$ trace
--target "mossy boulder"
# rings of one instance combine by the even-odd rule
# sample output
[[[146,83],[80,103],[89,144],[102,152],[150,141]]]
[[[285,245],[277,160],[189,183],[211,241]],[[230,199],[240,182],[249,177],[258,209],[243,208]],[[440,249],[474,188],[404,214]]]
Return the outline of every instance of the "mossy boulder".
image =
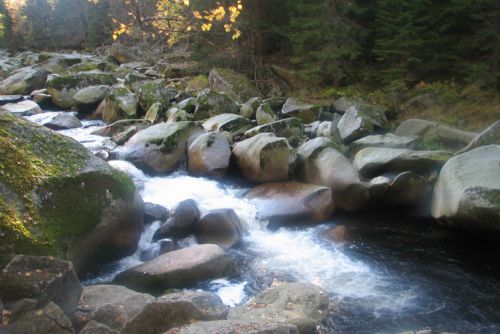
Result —
[[[245,137],[252,137],[260,133],[272,133],[279,137],[283,137],[287,138],[290,144],[294,145],[298,143],[303,136],[303,125],[301,120],[297,118],[287,118],[262,125],[252,128],[245,132]]]
[[[219,93],[209,89],[207,89],[200,92],[197,97],[196,107],[194,112],[194,116],[195,120],[202,120],[218,115],[226,113],[238,114],[238,106],[230,96],[224,93]]]
[[[203,123],[203,127],[208,131],[221,132],[227,132],[234,136],[238,135],[243,133],[251,127],[251,121],[244,117],[240,116],[236,114],[228,114],[224,113],[210,118]]]
[[[302,120],[306,123],[316,121],[318,113],[320,107],[301,101],[292,98],[288,98],[282,108],[281,114],[285,117],[296,117]]]
[[[138,102],[136,95],[126,86],[122,85],[116,85],[111,88],[107,98],[102,101],[96,112],[103,120],[109,123],[115,122],[122,119],[133,119],[137,118]]]
[[[209,83],[212,90],[219,92],[223,92],[229,95],[236,101],[240,103],[243,103],[253,97],[260,95],[258,91],[253,84],[247,77],[232,70],[224,68],[216,68],[209,72]]]
[[[34,90],[43,88],[47,79],[49,72],[42,68],[36,68],[28,67],[17,71],[13,74],[0,82],[0,95],[25,95],[30,94]]]
[[[278,117],[276,113],[272,110],[270,105],[266,103],[262,103],[257,109],[255,113],[256,121],[259,126],[267,124],[278,120]]]
[[[94,156],[86,149],[75,141],[43,127],[0,111],[0,265],[4,264],[15,254],[55,255],[72,260],[78,273],[83,273],[94,268],[103,263],[120,258],[135,251],[142,227],[143,207],[142,201],[129,177],[113,169],[103,160]]]
[[[113,74],[101,72],[83,72],[81,73],[71,74],[60,76],[54,76],[47,80],[46,86],[54,104],[63,109],[68,109],[76,105],[76,102],[73,97],[79,91],[84,88],[91,86],[107,85],[111,86],[117,83],[117,79]]]
[[[153,104],[158,103],[162,104],[162,108],[166,108],[175,97],[177,95],[177,91],[173,89],[167,87],[167,83],[166,80],[160,79],[159,80],[147,81],[142,82],[137,88],[136,92],[139,102],[139,103],[143,110],[147,111]]]

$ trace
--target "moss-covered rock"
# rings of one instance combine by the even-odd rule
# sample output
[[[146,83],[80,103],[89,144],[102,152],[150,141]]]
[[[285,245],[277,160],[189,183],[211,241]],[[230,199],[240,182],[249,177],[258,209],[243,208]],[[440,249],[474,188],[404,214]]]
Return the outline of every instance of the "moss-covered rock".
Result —
[[[137,194],[131,180],[124,174],[114,170],[104,161],[96,157],[81,145],[70,139],[27,121],[0,111],[0,264],[5,264],[15,253],[56,255],[73,261],[78,272],[89,270],[104,262],[116,259],[135,251],[142,226],[142,200]]]
[[[207,89],[200,92],[197,97],[196,107],[194,112],[194,116],[195,120],[202,120],[218,115],[226,113],[238,114],[238,106],[229,95],[223,93],[219,93],[212,90]]]
[[[72,74],[61,76],[55,76],[47,80],[46,86],[48,91],[52,98],[53,103],[59,107],[64,109],[68,109],[75,106],[76,102],[73,98],[76,93],[83,88],[91,86],[107,85],[111,86],[117,83],[117,79],[113,74],[101,72],[84,72],[80,73]]]
[[[155,103],[160,103],[163,109],[167,107],[177,94],[177,91],[173,89],[167,87],[167,84],[165,80],[161,79],[160,80],[146,81],[141,83],[138,87],[136,91],[140,106],[146,111]]]
[[[251,127],[251,121],[243,117],[236,114],[221,114],[210,118],[203,123],[203,127],[208,131],[223,132],[229,132],[232,136],[236,136],[243,133]]]
[[[272,133],[279,137],[283,137],[287,138],[292,145],[297,144],[303,136],[303,125],[301,120],[297,118],[287,118],[262,125],[252,128],[245,132],[245,135],[247,138],[252,137],[260,133]]]
[[[97,110],[96,114],[105,121],[109,123],[115,122],[122,119],[132,119],[137,118],[138,101],[136,96],[127,86],[121,85],[112,86],[106,99],[102,101]]]
[[[34,90],[43,88],[47,79],[49,73],[46,69],[28,67],[20,70],[0,82],[0,94],[3,95],[25,95],[30,94]]]
[[[240,103],[243,103],[253,97],[261,95],[250,80],[242,74],[237,73],[232,70],[223,68],[216,68],[209,72],[209,80],[210,88],[218,92],[224,92]]]

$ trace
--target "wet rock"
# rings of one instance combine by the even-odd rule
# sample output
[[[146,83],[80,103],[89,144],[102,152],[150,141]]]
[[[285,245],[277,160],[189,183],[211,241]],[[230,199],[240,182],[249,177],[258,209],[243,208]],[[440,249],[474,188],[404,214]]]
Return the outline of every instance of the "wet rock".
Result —
[[[412,172],[403,172],[395,177],[391,182],[385,193],[384,203],[390,206],[414,206],[423,205],[430,192],[430,185],[424,177]]]
[[[226,173],[229,166],[231,151],[228,139],[227,139],[226,135],[218,133],[208,133],[200,136],[188,147],[188,171],[194,174],[218,177],[223,177]]]
[[[317,112],[319,108],[311,104],[307,103],[291,98],[288,98],[282,108],[282,113],[283,117],[288,117],[286,118],[294,117],[298,118],[307,123],[311,122],[316,121],[317,116]]]
[[[134,317],[128,322],[122,332],[124,334],[133,334],[137,333],[150,334],[162,333],[174,327],[189,324],[195,321],[224,319],[227,314],[227,308],[216,294],[208,292],[196,291],[186,291],[164,295],[158,298],[153,302],[148,304]]]
[[[343,155],[336,144],[328,138],[322,137],[317,137],[300,146],[297,152],[298,156],[297,171],[297,175],[300,181],[330,188],[335,199],[335,206],[346,211],[357,211],[365,207],[369,200],[369,193],[367,188],[360,178],[357,170],[355,169],[350,160]]]
[[[153,302],[155,299],[152,295],[137,292],[118,285],[104,285],[89,286],[84,289],[73,319],[76,329],[81,328],[91,321],[95,321],[103,324],[112,329],[121,330],[125,325],[129,321],[140,312],[148,304]]]
[[[51,97],[54,104],[63,109],[68,109],[76,105],[76,102],[73,97],[82,89],[91,86],[99,86],[104,85],[111,86],[117,82],[116,77],[112,74],[100,72],[82,72],[80,73],[71,74],[60,76],[53,76],[47,80],[46,87]]]
[[[41,309],[31,311],[16,321],[4,327],[6,333],[13,334],[24,334],[28,333],[47,334],[74,334],[75,332],[69,319],[65,315],[63,311],[54,303],[51,302]]]
[[[394,173],[406,171],[412,171],[422,175],[426,175],[438,169],[451,157],[451,153],[444,151],[420,151],[405,149],[380,148],[374,147],[360,150],[356,155],[354,161],[354,165],[361,175],[368,177],[376,176],[391,172]]]
[[[164,334],[221,334],[225,333],[252,334],[299,334],[297,327],[294,325],[281,322],[262,320],[251,321],[231,320],[221,320],[219,321],[199,322],[179,328],[174,328]]]
[[[132,268],[118,275],[115,280],[116,283],[125,285],[138,291],[161,291],[170,288],[178,288],[187,286],[205,280],[229,276],[234,276],[237,272],[235,265],[219,246],[209,244],[205,244],[182,249],[164,254],[141,265]]]
[[[28,116],[37,114],[41,114],[43,112],[39,105],[32,101],[26,100],[19,102],[6,104],[0,107],[0,110],[3,110],[15,115],[20,116]]]
[[[177,242],[171,239],[160,239],[162,240],[158,240],[158,242],[160,246],[159,255],[160,255],[180,249],[179,248]]]
[[[247,138],[252,137],[260,133],[272,133],[278,137],[282,137],[287,138],[290,143],[295,144],[303,136],[302,125],[302,121],[297,118],[287,118],[252,128],[245,132],[245,135]]]
[[[164,207],[160,205],[152,203],[145,203],[144,206],[144,222],[147,223],[151,223],[155,221],[165,221],[169,214],[168,210]]]
[[[417,136],[398,136],[391,133],[388,133],[384,135],[371,135],[357,140],[353,142],[349,145],[349,149],[351,154],[355,154],[363,148],[372,147],[397,148],[415,149],[418,138]]]
[[[444,165],[435,184],[432,202],[432,214],[441,224],[478,232],[489,232],[493,231],[497,233],[500,231],[500,174],[499,170],[500,162],[500,145],[490,145],[488,146],[480,147],[453,157]]]
[[[278,120],[278,116],[276,114],[271,108],[269,104],[261,104],[256,111],[255,116],[256,116],[256,120],[258,125],[264,125]]]
[[[51,301],[57,304],[67,315],[73,312],[82,292],[83,288],[76,275],[71,262],[61,260],[51,257],[37,257],[33,256],[17,255],[9,263],[0,274],[0,297],[5,303],[10,304],[22,299],[27,298],[34,299],[36,302],[35,306],[42,306]]]
[[[259,97],[253,97],[243,104],[240,109],[240,115],[248,119],[252,119],[255,117],[257,109],[259,108],[262,103],[263,103],[261,98]]]
[[[158,240],[167,237],[171,237],[182,238],[186,237],[192,233],[196,222],[200,219],[200,212],[195,201],[190,198],[179,203],[170,219],[156,231],[153,237],[153,240]]]
[[[233,149],[233,153],[237,165],[239,169],[245,177],[251,180],[259,182],[286,181],[293,170],[295,159],[295,153],[289,145],[285,138],[279,138],[270,133],[261,133],[236,144]]]
[[[218,209],[216,210],[211,210],[203,214],[195,226],[195,236],[198,242],[202,244],[216,244],[224,249],[228,249],[238,245],[242,237],[242,229],[240,219],[233,209]]]
[[[119,334],[121,333],[117,330],[112,329],[105,325],[97,322],[95,321],[91,321],[78,333],[81,334]]]
[[[330,188],[295,182],[288,182],[284,183],[267,183],[251,189],[245,196],[248,199],[256,206],[259,219],[268,219],[273,223],[281,224],[286,223],[291,224],[295,223],[322,222],[330,218],[334,208],[331,191]]]
[[[207,89],[200,92],[197,97],[196,107],[193,115],[195,120],[204,120],[214,116],[227,113],[238,114],[238,107],[236,103],[227,95],[222,93],[218,93],[212,90]]]
[[[135,251],[142,228],[143,214],[142,200],[129,177],[115,170],[104,161],[73,140],[21,118],[16,117],[0,111],[0,129],[2,136],[0,143],[1,159],[0,170],[0,181],[5,187],[0,194],[0,211],[4,213],[4,219],[0,221],[4,242],[0,243],[0,264],[5,264],[12,254],[21,253],[44,255],[56,253],[72,261],[78,273],[93,269],[93,267],[128,255]]]
[[[96,130],[91,133],[93,135],[97,135],[102,136],[109,137],[122,132],[126,130],[131,127],[135,127],[138,131],[147,128],[150,124],[148,121],[140,119],[128,119],[126,120],[120,120],[106,126],[102,128]]]
[[[500,120],[498,120],[489,127],[474,137],[465,148],[462,149],[455,154],[460,154],[470,150],[481,146],[494,145],[500,145]]]
[[[477,134],[475,133],[460,130],[434,122],[420,119],[409,119],[400,124],[395,131],[395,134],[401,136],[418,136],[427,145],[432,144],[435,146],[439,146],[444,149],[457,150],[468,144]]]
[[[263,293],[252,300],[245,305],[230,309],[228,316],[228,320],[258,321],[280,321],[296,325],[300,333],[309,333],[313,331],[326,316],[329,305],[329,299],[327,293],[317,286],[312,284],[296,283],[290,283],[266,289]]]
[[[210,71],[209,76],[209,84],[211,89],[218,92],[224,92],[237,102],[242,103],[255,96],[259,96],[259,93],[251,81],[243,75],[226,68],[217,68]]]
[[[0,105],[4,105],[8,103],[16,103],[21,101],[22,99],[23,101],[23,96],[21,95],[0,95]]]
[[[137,133],[125,143],[123,150],[118,153],[122,159],[130,161],[140,168],[153,173],[167,173],[172,171],[177,168],[186,157],[187,149],[188,145],[196,138],[204,132],[203,128],[198,123],[192,122],[180,122],[170,124],[162,123],[152,126]]]
[[[210,118],[203,123],[203,127],[208,131],[215,132],[226,132],[230,133],[233,137],[242,134],[251,127],[251,122],[247,119],[243,117],[236,114],[229,114],[225,113]]]
[[[70,113],[52,112],[48,112],[46,113],[38,114],[27,118],[33,122],[44,126],[50,129],[55,130],[60,130],[78,128],[82,126],[80,120]]]
[[[37,68],[27,67],[18,71],[0,82],[0,95],[26,95],[30,94],[33,90],[42,89],[44,86],[46,81],[49,74],[47,70],[41,68]]]
[[[136,91],[138,98],[140,106],[146,111],[155,103],[159,103],[163,106],[168,106],[175,98],[178,92],[166,86],[166,81],[162,79],[159,80],[149,81],[142,82],[138,87]]]
[[[350,240],[350,234],[346,226],[342,225],[338,225],[333,227],[332,227],[325,231],[324,235],[327,239],[332,241],[333,242],[334,242],[336,247],[342,247],[346,245]]]

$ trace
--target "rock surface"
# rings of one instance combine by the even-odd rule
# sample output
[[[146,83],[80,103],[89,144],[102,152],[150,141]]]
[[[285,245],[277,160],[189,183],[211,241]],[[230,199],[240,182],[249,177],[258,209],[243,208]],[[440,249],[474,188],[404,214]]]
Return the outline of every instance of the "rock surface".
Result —
[[[48,112],[39,114],[28,117],[29,120],[33,122],[41,125],[53,130],[60,130],[78,128],[82,126],[82,124],[80,120],[70,113],[52,112]]]
[[[209,72],[209,84],[211,89],[218,92],[223,92],[227,94],[236,101],[242,103],[255,96],[259,96],[259,93],[250,80],[243,75],[235,72],[229,69],[221,68],[216,68]]]
[[[47,70],[40,68],[33,68],[29,67],[20,70],[0,82],[0,95],[29,95],[32,91],[43,88],[47,79],[49,73]]]
[[[195,139],[188,149],[188,169],[190,173],[201,175],[217,177],[223,177],[226,173],[229,166],[231,151],[228,139],[224,134],[214,133],[208,133],[202,135]]]
[[[238,106],[232,99],[229,95],[223,93],[219,93],[215,91],[206,89],[200,92],[197,97],[196,107],[193,115],[195,120],[204,120],[214,116],[222,114],[229,113],[238,114]]]
[[[224,249],[228,249],[237,245],[241,240],[243,233],[241,223],[239,218],[233,209],[219,209],[215,210],[211,210],[203,214],[195,226],[195,236],[198,242],[202,244],[208,243],[211,244],[216,244]]]
[[[33,115],[40,114],[43,112],[39,105],[32,101],[26,100],[19,102],[6,104],[0,107],[0,110],[3,110],[15,115],[20,116],[29,116]]]
[[[195,201],[190,199],[179,202],[173,214],[166,223],[161,226],[155,233],[152,240],[158,240],[167,237],[171,237],[182,238],[186,237],[193,232],[195,224],[200,219],[200,212]]]
[[[350,153],[354,154],[364,148],[373,147],[395,148],[399,148],[414,149],[416,146],[417,136],[398,136],[391,133],[388,133],[384,135],[370,135],[352,142],[349,146]]]
[[[459,154],[467,151],[481,146],[494,145],[500,145],[500,119],[490,126],[483,131],[477,135],[471,140],[467,146],[455,154]]]
[[[253,321],[229,320],[221,320],[219,321],[199,322],[179,328],[174,328],[164,334],[298,334],[298,328],[294,325],[280,322],[270,321],[263,321],[259,320]]]

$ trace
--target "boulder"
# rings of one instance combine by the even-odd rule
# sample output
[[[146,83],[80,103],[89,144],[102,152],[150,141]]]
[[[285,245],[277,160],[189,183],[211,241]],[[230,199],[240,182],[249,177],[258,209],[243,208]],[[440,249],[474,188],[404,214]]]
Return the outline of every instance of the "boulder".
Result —
[[[500,119],[480,133],[473,138],[466,147],[462,149],[455,154],[459,154],[481,146],[494,145],[500,145]]]
[[[161,116],[161,114],[162,106],[160,102],[157,102],[152,105],[151,106],[146,112],[144,119],[150,122],[150,124],[155,124],[160,120]],[[183,119],[184,121],[188,119]]]
[[[71,262],[60,260],[56,258],[47,256],[41,257],[21,255],[16,255],[9,263],[0,274],[0,297],[7,305],[18,301],[24,298],[29,298],[35,300],[35,306],[41,307],[50,302],[57,304],[66,314],[71,315],[74,311],[83,289],[83,287],[77,277]]]
[[[195,225],[195,237],[200,244],[216,244],[224,249],[228,249],[238,245],[241,240],[243,234],[240,219],[233,209],[218,209],[216,210],[211,210],[203,214],[199,220]]]
[[[255,115],[257,123],[259,126],[267,124],[278,120],[278,117],[271,108],[269,104],[261,104],[256,111]]]
[[[207,131],[216,132],[226,132],[230,133],[232,137],[242,134],[251,127],[251,121],[243,117],[236,114],[225,113],[210,118],[203,122],[203,126]]]
[[[395,177],[390,183],[385,193],[383,201],[387,206],[410,206],[414,207],[424,205],[430,193],[430,186],[428,181],[422,176],[412,172],[403,172]]]
[[[170,108],[167,112],[168,117],[167,119],[167,123],[174,123],[188,120],[188,116],[186,111],[173,107],[174,108]]]
[[[54,112],[48,112],[27,117],[29,120],[33,122],[41,125],[53,130],[60,130],[78,128],[82,126],[82,124],[80,120],[70,113]]]
[[[0,210],[3,214],[0,220],[0,230],[4,240],[0,244],[0,265],[6,263],[12,255],[17,253],[44,255],[59,255],[72,261],[78,273],[82,273],[104,263],[129,255],[135,251],[142,228],[143,210],[142,200],[138,194],[132,181],[128,176],[112,168],[103,160],[98,158],[77,142],[43,127],[0,111]]]
[[[224,68],[215,68],[209,72],[209,84],[211,89],[218,92],[223,92],[229,95],[231,98],[240,103],[244,102],[255,96],[259,96],[259,92],[248,78],[241,74],[237,73],[232,70]]]
[[[240,114],[241,116],[249,119],[253,119],[255,117],[257,109],[259,108],[262,103],[263,103],[261,98],[259,97],[253,97],[243,104],[240,109]]]
[[[208,89],[209,88],[209,84],[208,77],[205,75],[201,74],[191,78],[186,84],[185,91],[188,92],[193,92],[193,91],[197,92],[204,89]]]
[[[149,127],[150,123],[148,121],[140,119],[127,119],[125,120],[120,120],[106,126],[98,129],[92,132],[91,134],[94,135],[109,137],[122,132],[126,130],[131,127],[135,127],[139,131]]]
[[[143,310],[146,305],[155,301],[154,297],[148,294],[136,292],[125,287],[117,285],[110,285],[105,284],[85,287],[75,313],[73,321],[76,328],[81,328],[89,322],[94,321],[101,323],[112,329],[120,330],[132,319]]]
[[[137,118],[138,101],[136,95],[127,87],[123,85],[116,85],[112,87],[108,96],[101,104],[98,109],[97,113],[100,113],[103,120],[109,123],[122,119],[133,118],[131,119]],[[102,108],[102,112],[98,110]]]
[[[139,59],[140,58],[137,54],[136,50],[134,49],[118,43],[114,43],[109,49],[109,51],[111,55],[117,62],[121,64],[135,61]]]
[[[34,102],[29,100],[19,102],[15,103],[9,103],[4,105],[0,107],[0,110],[6,111],[12,114],[19,116],[29,116],[37,114],[41,114],[43,112],[39,105],[38,104]]]
[[[163,78],[158,80],[150,81],[144,81],[137,87],[136,92],[139,102],[139,103],[143,110],[147,111],[152,105],[158,102],[164,108],[168,106],[170,102],[174,100],[177,93],[174,89],[166,87],[167,83]]]
[[[233,153],[237,166],[244,176],[248,179],[259,182],[284,181],[288,180],[289,175],[293,173],[293,168],[295,161],[295,153],[289,145],[287,139],[277,137],[270,133],[261,133],[236,144],[233,149]]]
[[[294,117],[298,118],[307,123],[311,122],[316,121],[317,117],[317,112],[319,108],[311,104],[307,103],[291,98],[288,98],[282,108],[281,112],[283,116],[287,118]]]
[[[47,77],[50,73],[46,70],[41,68],[36,68],[28,67],[20,70],[0,82],[0,95],[26,95],[30,94],[33,90],[42,89],[46,83]]]
[[[500,175],[499,171],[500,161],[500,145],[490,145],[477,148],[451,158],[443,167],[435,184],[432,202],[432,214],[441,224],[479,232],[500,232]]]
[[[228,169],[231,155],[231,151],[228,139],[224,134],[216,133],[208,133],[200,136],[188,147],[188,169],[190,173],[201,175],[219,177],[223,177]]]
[[[44,334],[75,334],[71,321],[67,318],[62,310],[54,303],[51,302],[41,309],[30,311],[16,321],[0,329],[0,331],[11,334],[25,334],[29,333]]]
[[[200,219],[200,212],[196,203],[193,199],[188,199],[180,202],[177,206],[171,218],[157,230],[153,236],[153,241],[154,241],[168,237],[185,238],[193,232],[195,224]]]
[[[289,283],[267,289],[261,294],[249,302],[245,305],[230,309],[228,316],[228,320],[254,321],[280,321],[296,325],[300,333],[312,333],[315,329],[326,316],[329,306],[329,298],[326,292],[316,285],[303,283]]]
[[[204,321],[224,319],[227,314],[227,308],[216,294],[202,291],[185,291],[176,293],[167,294],[146,305],[139,313],[130,320],[124,328],[121,334],[134,334],[138,333],[147,334],[153,334],[162,333],[174,327],[189,324],[196,321]]]
[[[178,109],[184,110],[188,113],[192,113],[195,111],[196,105],[196,98],[192,97],[190,97],[181,101],[175,105]]]
[[[342,97],[334,102],[333,108],[340,114],[344,114],[352,108],[358,111],[358,114],[362,115],[365,118],[369,119],[375,127],[383,129],[388,127],[388,121],[386,116],[388,112],[385,108],[380,106],[367,103],[366,102],[346,97]]]
[[[389,133],[382,135],[372,135],[364,137],[353,142],[349,145],[349,149],[351,154],[355,154],[363,148],[372,147],[394,148],[413,149],[415,148],[417,143],[418,137],[416,136],[398,136],[391,133]]]
[[[251,189],[245,196],[257,209],[257,214],[260,219],[268,219],[273,223],[279,224],[284,223],[292,224],[297,222],[302,223],[314,222],[317,223],[328,220],[332,214],[334,207],[334,203],[332,199],[332,193],[330,188],[295,182],[285,182],[283,183],[269,183],[263,184]]]
[[[297,142],[297,140],[303,136],[303,129],[302,121],[297,118],[288,118],[269,123],[264,125],[257,126],[245,132],[245,136],[248,138],[252,137],[260,133],[272,133],[279,137],[283,137],[287,138],[291,142]]]
[[[206,89],[200,92],[197,97],[196,107],[194,113],[194,120],[204,120],[217,115],[228,113],[237,114],[238,112],[238,107],[237,105],[230,96],[223,93],[219,93],[215,91]]]
[[[296,326],[291,324],[266,320],[262,321],[261,319],[253,321],[230,320],[208,321],[209,322],[203,321],[199,322],[179,328],[174,328],[166,332],[165,334],[220,334],[224,333],[253,334],[299,334],[298,330]]]
[[[21,95],[0,95],[0,105],[4,105],[10,103],[15,103],[19,102],[23,100],[23,96]]]
[[[318,137],[305,143],[298,148],[297,177],[302,181],[308,183],[331,188],[333,195],[336,207],[348,211],[357,211],[365,207],[369,200],[369,193],[367,188],[360,178],[358,172],[349,160],[339,150],[337,145],[329,139],[324,137]]]
[[[110,92],[110,87],[106,85],[99,85],[97,86],[92,86],[86,87],[78,91],[73,97],[74,100],[77,106],[81,107],[82,106],[95,106],[100,102],[107,97]]]
[[[193,140],[204,132],[203,128],[198,123],[192,122],[179,122],[175,123],[160,123],[138,132],[126,142],[123,149],[117,153],[122,159],[130,161],[140,168],[152,173],[167,173],[172,171],[177,168],[186,156],[188,146]]]
[[[356,155],[354,161],[354,165],[361,175],[368,177],[372,177],[388,173],[396,173],[406,171],[412,171],[423,175],[427,175],[437,170],[451,157],[451,153],[444,151],[420,151],[405,149],[399,149],[373,147],[360,150]]]
[[[352,107],[347,110],[340,120],[338,125],[339,133],[341,137],[345,144],[350,144],[350,143],[371,133],[374,129],[373,125],[368,118],[362,116],[356,108]]]
[[[81,334],[119,334],[121,333],[117,330],[112,329],[105,325],[97,322],[95,321],[91,321],[78,333]]]
[[[144,222],[147,223],[151,223],[155,221],[162,221],[162,222],[166,220],[169,214],[169,211],[164,207],[160,205],[148,202],[144,204]]]
[[[118,275],[115,280],[116,283],[124,285],[139,291],[151,291],[156,292],[171,288],[179,288],[187,286],[206,280],[229,276],[234,276],[237,272],[235,265],[228,255],[225,254],[223,249],[216,245],[209,244],[205,244],[182,249],[175,251],[166,253],[141,265],[132,268]]]
[[[53,76],[47,80],[46,86],[54,104],[63,109],[68,109],[76,105],[76,102],[73,97],[82,89],[91,86],[95,86],[106,85],[111,86],[117,82],[116,77],[112,74],[101,72],[81,72],[83,73],[78,73],[59,76]]]
[[[477,135],[476,133],[459,130],[454,128],[430,121],[418,119],[409,119],[400,124],[395,131],[395,134],[401,136],[418,136],[423,142],[423,146],[429,145],[442,147],[442,149],[457,150],[464,147],[466,145]]]

